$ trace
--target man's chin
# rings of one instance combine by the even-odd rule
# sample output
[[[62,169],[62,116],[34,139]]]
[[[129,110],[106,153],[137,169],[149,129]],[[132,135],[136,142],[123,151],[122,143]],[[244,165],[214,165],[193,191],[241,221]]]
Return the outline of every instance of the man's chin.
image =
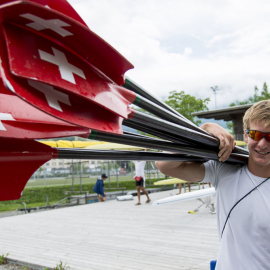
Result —
[[[249,157],[250,161],[251,162],[259,166],[265,166],[270,165],[270,154],[264,155],[259,155],[259,154],[255,152],[255,154]]]
[[[256,158],[255,160],[254,158],[254,163],[259,166],[269,166],[270,164],[270,159],[268,158]]]

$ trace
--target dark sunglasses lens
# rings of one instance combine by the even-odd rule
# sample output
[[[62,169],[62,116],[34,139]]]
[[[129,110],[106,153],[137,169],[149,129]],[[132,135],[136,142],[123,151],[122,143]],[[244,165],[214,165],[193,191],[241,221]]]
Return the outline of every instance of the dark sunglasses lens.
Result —
[[[257,131],[255,131],[254,141],[255,140],[256,141],[260,141],[261,139],[265,134]]]
[[[254,139],[256,141],[260,141],[264,136],[265,138],[267,141],[268,142],[270,142],[270,134],[266,133],[264,133],[257,131],[250,131],[249,134],[250,138]]]
[[[265,137],[268,143],[269,141],[270,143],[270,134],[267,134]]]
[[[255,138],[256,131],[250,130],[249,133],[249,137],[253,139]]]

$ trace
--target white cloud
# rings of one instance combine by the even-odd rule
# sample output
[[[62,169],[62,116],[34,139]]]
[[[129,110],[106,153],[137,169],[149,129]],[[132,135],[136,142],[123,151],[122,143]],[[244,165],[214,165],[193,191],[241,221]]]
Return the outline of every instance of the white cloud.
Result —
[[[103,38],[128,59],[136,68],[127,72],[128,76],[159,98],[166,98],[171,90],[185,90],[185,92],[202,98],[211,97],[210,109],[215,107],[214,95],[210,87],[218,85],[220,89],[217,94],[217,101],[218,107],[223,107],[238,99],[243,99],[253,94],[255,84],[261,89],[264,82],[270,83],[270,27],[270,3],[266,0],[251,1],[241,0],[236,1],[194,0],[189,1],[179,0],[116,0],[112,1],[106,0],[68,0],[86,22],[90,29]]]

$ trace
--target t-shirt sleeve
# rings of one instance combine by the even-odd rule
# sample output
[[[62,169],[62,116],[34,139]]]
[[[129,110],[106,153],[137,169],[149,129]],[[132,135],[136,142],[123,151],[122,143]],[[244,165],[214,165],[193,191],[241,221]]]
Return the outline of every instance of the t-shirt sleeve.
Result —
[[[202,179],[202,183],[208,183],[210,182],[215,188],[217,184],[217,178],[218,172],[220,165],[221,162],[218,162],[216,161],[211,160],[205,163],[204,162],[205,170],[205,176],[203,180]]]
[[[204,162],[205,170],[205,176],[203,180],[202,179],[202,183],[209,183],[217,189],[220,182],[230,180],[232,175],[239,169],[240,165],[227,164],[227,163],[212,160],[205,163]]]

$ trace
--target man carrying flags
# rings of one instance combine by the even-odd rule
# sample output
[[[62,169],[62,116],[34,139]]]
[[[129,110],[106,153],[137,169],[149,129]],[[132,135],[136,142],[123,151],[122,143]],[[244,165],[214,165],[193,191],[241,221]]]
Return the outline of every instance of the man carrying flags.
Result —
[[[224,163],[230,155],[235,145],[233,137],[220,126],[213,123],[202,124],[202,128],[219,139],[220,143],[218,156],[220,161],[209,161],[205,163],[160,161],[156,162],[157,167],[165,174],[188,181],[210,183],[215,187],[217,196],[217,215],[218,231],[221,242],[220,249],[217,261],[216,270],[239,269],[251,270],[256,269],[269,269],[270,261],[270,233],[269,229],[270,219],[270,180],[270,100],[265,100],[257,103],[247,110],[243,118],[244,126],[245,141],[248,145],[249,153],[248,165],[235,165]]]

